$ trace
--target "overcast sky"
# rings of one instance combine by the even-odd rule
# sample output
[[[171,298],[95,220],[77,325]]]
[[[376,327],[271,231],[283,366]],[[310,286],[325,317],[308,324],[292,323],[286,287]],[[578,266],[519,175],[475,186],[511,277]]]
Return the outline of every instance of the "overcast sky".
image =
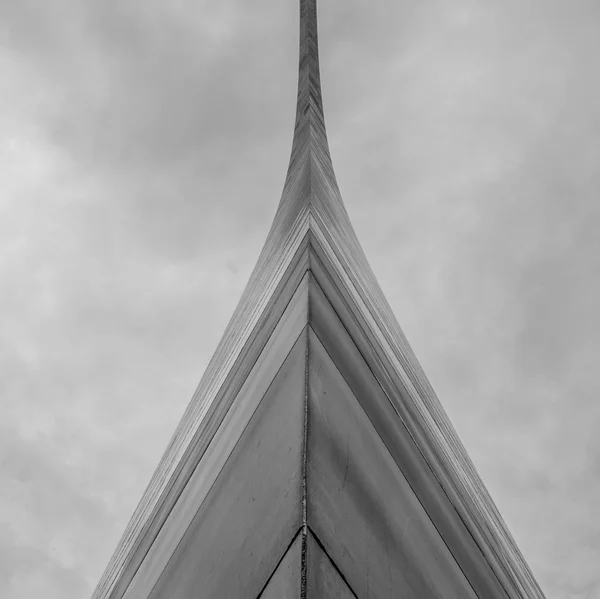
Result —
[[[79,599],[91,594],[191,395],[237,302],[265,238],[281,192],[290,150],[296,97],[298,8],[296,0],[0,0],[0,595],[7,599]],[[596,0],[319,0],[320,42],[324,102],[332,155],[343,197],[367,256],[407,336],[548,599],[600,599],[600,314],[600,3]]]

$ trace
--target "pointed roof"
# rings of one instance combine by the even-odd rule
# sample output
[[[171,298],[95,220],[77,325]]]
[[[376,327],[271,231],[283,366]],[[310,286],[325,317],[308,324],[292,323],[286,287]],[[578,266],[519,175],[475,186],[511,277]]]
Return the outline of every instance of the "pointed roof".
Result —
[[[140,596],[130,585],[162,551],[156,547],[168,527],[192,495],[191,484],[205,460],[226,422],[233,423],[243,389],[257,393],[257,369],[270,382],[276,374],[264,356],[287,334],[296,336],[305,325],[345,345],[356,349],[364,364],[364,377],[371,376],[385,406],[385,423],[394,422],[388,447],[400,438],[414,455],[404,475],[459,566],[468,574],[472,587],[490,596],[542,598],[542,593],[492,501],[403,334],[371,270],[351,224],[335,178],[326,135],[319,69],[316,0],[300,0],[300,53],[296,117],[290,162],[282,194],[268,237],[238,305],[192,399],[93,596],[98,599]],[[308,545],[305,490],[301,523],[304,528],[303,547]],[[313,371],[307,358],[304,394],[309,395],[308,373]],[[490,572],[476,582],[479,561]],[[363,406],[375,425],[379,411]],[[337,332],[325,332],[329,321],[339,322]],[[322,343],[331,356],[337,352],[337,346]],[[293,446],[306,458],[306,443]],[[361,383],[357,382],[352,392],[359,397]],[[306,467],[305,463],[301,477],[306,486]],[[379,427],[376,434],[385,440],[385,435]],[[306,349],[311,333],[307,328]],[[340,354],[339,360],[351,359]]]

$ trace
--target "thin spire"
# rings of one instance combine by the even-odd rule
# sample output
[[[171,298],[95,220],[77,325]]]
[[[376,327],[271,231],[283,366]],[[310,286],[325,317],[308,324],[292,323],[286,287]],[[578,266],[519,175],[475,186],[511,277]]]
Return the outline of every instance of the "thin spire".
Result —
[[[298,86],[296,116],[292,149],[286,182],[286,187],[295,174],[298,174],[305,162],[315,154],[319,156],[320,165],[331,180],[332,184],[337,188],[330,156],[325,125],[321,90],[318,47],[317,14],[316,0],[300,0],[300,25]]]
[[[304,125],[319,125],[324,135],[325,133],[324,119],[321,90],[319,63],[316,0],[300,0],[300,7],[299,69],[296,120],[296,132]]]

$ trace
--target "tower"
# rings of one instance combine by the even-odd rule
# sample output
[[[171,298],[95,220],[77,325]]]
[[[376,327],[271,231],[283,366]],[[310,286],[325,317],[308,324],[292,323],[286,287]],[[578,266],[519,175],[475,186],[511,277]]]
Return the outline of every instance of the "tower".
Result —
[[[326,135],[319,74],[316,0],[300,0],[300,53],[297,106],[291,157],[281,199],[259,260],[220,343],[95,592],[94,599],[340,598],[381,599],[396,597],[435,598],[539,598],[543,596],[404,337],[365,258],[342,201],[333,170]]]

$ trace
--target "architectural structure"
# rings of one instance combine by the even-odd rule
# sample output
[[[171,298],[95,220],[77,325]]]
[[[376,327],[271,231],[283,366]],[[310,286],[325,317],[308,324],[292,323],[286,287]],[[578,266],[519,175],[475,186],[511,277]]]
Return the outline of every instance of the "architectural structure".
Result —
[[[368,265],[343,204],[332,167],[325,128],[318,61],[316,0],[300,0],[300,54],[297,108],[291,157],[282,196],[262,253],[215,354],[95,592],[94,599],[268,599],[333,597],[367,599],[409,598],[430,599],[539,599],[543,596],[411,350]]]

